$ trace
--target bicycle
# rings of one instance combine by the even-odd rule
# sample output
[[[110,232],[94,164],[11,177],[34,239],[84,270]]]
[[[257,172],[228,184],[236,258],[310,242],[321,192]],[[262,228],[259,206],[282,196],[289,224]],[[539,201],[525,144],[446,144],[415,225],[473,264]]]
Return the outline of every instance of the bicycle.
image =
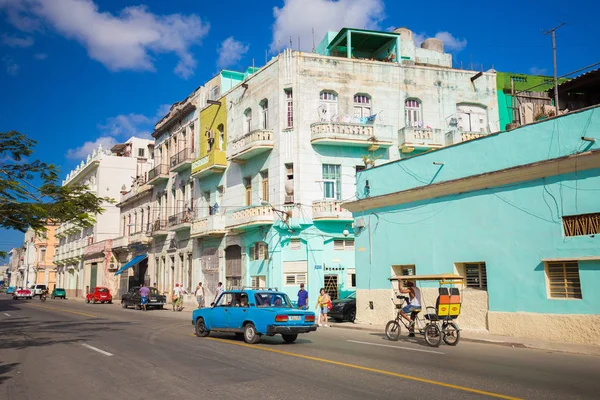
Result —
[[[47,293],[46,291],[42,291],[40,295],[40,300],[41,302],[45,302],[47,298]]]

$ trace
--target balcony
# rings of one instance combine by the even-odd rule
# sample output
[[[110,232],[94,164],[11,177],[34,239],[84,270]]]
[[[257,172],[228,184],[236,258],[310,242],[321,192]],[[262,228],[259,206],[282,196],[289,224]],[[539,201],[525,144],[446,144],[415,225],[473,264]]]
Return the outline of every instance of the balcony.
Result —
[[[242,230],[262,225],[272,225],[276,217],[276,215],[271,206],[265,205],[258,206],[250,206],[239,209],[230,213],[226,219],[226,228],[234,230]]]
[[[168,217],[168,229],[171,231],[178,231],[186,229],[190,229],[191,225],[192,215],[192,211],[184,211],[177,214]]]
[[[112,244],[112,249],[114,250],[118,250],[123,249],[127,247],[129,243],[129,237],[127,236],[124,236],[113,239]]]
[[[210,153],[196,160],[192,164],[192,176],[196,178],[200,178],[214,173],[220,173],[224,172],[227,166],[227,162],[226,155],[225,151],[217,150],[212,150]]]
[[[339,146],[366,147],[371,151],[392,146],[393,141],[392,136],[392,126],[354,123],[332,122],[319,122],[311,124],[311,144]]]
[[[226,232],[225,223],[226,219],[224,215],[211,215],[196,219],[192,222],[191,233],[191,237],[219,236],[223,236]]]
[[[185,148],[170,158],[170,168],[172,172],[178,172],[186,169],[190,167],[193,161],[194,157],[194,151],[190,148]]]
[[[352,213],[342,208],[342,201],[334,200],[323,200],[321,201],[314,201],[312,205],[313,220],[318,221],[349,221],[353,220]]]
[[[399,150],[403,153],[410,153],[416,150],[426,150],[443,147],[444,143],[443,132],[439,129],[409,127],[405,127],[399,130]]]
[[[158,219],[153,222],[152,227],[152,236],[165,236],[168,234],[167,227],[167,220],[165,219]]]
[[[489,135],[488,133],[484,132],[472,132],[466,131],[455,130],[445,133],[445,145],[447,146],[480,138]]]
[[[147,184],[152,185],[156,185],[165,180],[169,180],[169,169],[168,165],[162,164],[157,166],[148,172],[148,180]]]
[[[147,245],[151,242],[149,236],[151,235],[152,231],[151,232],[152,225],[149,223],[145,230],[143,230],[133,233],[128,237],[129,247],[134,247],[138,245]]]
[[[260,154],[272,150],[274,146],[273,134],[273,130],[267,130],[259,129],[246,134],[232,142],[231,149],[231,155],[228,159],[235,162],[239,162],[243,163],[246,160]]]

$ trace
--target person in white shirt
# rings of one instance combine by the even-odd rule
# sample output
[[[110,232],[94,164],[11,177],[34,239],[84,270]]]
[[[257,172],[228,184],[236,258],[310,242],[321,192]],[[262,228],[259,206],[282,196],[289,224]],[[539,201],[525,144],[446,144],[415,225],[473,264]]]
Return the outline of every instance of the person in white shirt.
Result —
[[[173,291],[173,311],[180,311],[184,308],[182,306],[184,290],[177,282]]]
[[[199,282],[197,287],[196,288],[195,294],[197,301],[198,304],[198,308],[202,308],[204,307],[205,291],[204,287],[203,287],[201,282]]]
[[[400,314],[407,320],[411,322],[411,327],[409,330],[409,337],[414,337],[414,332],[413,321],[409,314],[421,311],[421,293],[419,288],[411,281],[406,281],[406,288],[402,288],[402,283],[399,279],[398,284],[399,293],[408,294],[409,298],[408,304],[401,309]]]
[[[215,305],[217,301],[221,295],[224,291],[222,284],[222,282],[218,282],[218,286],[216,291],[216,295],[214,300],[213,302]]]

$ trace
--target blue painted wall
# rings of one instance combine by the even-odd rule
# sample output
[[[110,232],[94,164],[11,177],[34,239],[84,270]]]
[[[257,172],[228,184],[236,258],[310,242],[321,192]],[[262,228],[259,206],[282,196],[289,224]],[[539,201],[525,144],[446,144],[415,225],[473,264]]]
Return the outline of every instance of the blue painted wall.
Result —
[[[454,263],[486,262],[490,311],[574,314],[599,314],[600,307],[600,261],[579,261],[582,300],[549,299],[542,259],[563,258],[600,257],[600,236],[564,237],[562,216],[600,212],[600,169],[594,169],[537,180],[378,209],[367,209],[354,215],[364,217],[368,227],[356,238],[357,289],[388,289],[392,265],[415,264],[417,274],[454,272]],[[598,108],[525,127],[493,137],[466,143],[365,171],[359,174],[359,191],[364,191],[364,183],[368,178],[372,195],[393,192],[427,184],[435,174],[432,160],[445,163],[435,182],[570,154],[592,148],[597,149],[600,138],[600,112]],[[581,136],[595,137],[596,143],[582,141]],[[369,248],[369,231],[373,248]]]

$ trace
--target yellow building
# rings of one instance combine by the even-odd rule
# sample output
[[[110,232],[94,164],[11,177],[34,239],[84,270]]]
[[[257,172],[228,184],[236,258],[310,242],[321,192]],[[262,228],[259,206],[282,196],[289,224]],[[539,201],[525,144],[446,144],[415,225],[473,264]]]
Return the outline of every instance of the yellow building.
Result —
[[[199,152],[199,157],[192,163],[192,176],[199,179],[205,176],[215,173],[222,173],[227,167],[226,153],[227,133],[227,121],[226,100],[223,98],[219,100],[210,101],[209,105],[200,111]]]
[[[58,244],[55,234],[55,230],[58,225],[50,224],[45,226],[48,231],[37,233],[30,229],[25,234],[25,243],[29,241],[33,243],[33,247],[28,247],[35,252],[35,256],[31,257],[33,260],[33,271],[35,275],[34,279],[29,278],[30,284],[41,284],[45,285],[51,290],[56,286],[56,266],[53,261],[55,249]]]

